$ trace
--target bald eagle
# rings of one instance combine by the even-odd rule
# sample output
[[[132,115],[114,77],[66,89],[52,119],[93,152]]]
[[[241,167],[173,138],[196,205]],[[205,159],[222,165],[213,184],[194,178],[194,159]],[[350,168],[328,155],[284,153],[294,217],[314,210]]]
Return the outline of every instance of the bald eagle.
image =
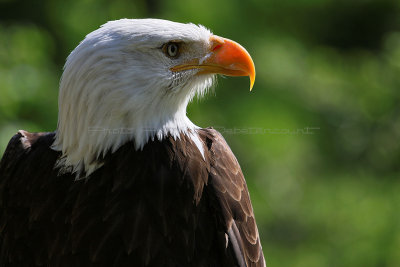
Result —
[[[11,139],[0,163],[0,266],[32,266],[71,267],[108,266],[265,266],[259,235],[246,183],[238,162],[221,134],[211,128],[201,129],[191,122],[186,115],[186,107],[195,95],[203,96],[212,85],[216,74],[232,76],[249,76],[252,88],[255,77],[255,68],[249,53],[236,42],[214,35],[206,27],[155,19],[124,19],[109,22],[86,36],[67,58],[60,84],[58,125],[55,132],[31,133],[21,130]]]

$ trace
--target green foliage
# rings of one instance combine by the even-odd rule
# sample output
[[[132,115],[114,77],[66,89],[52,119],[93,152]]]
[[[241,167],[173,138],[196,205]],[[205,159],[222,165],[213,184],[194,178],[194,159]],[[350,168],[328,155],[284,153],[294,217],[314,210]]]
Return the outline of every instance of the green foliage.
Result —
[[[212,29],[214,33],[237,41],[247,48],[256,63],[257,76],[253,92],[249,92],[247,78],[220,78],[216,90],[203,100],[195,101],[188,107],[189,118],[202,127],[213,126],[222,132],[238,158],[247,179],[258,223],[268,266],[363,266],[400,266],[400,228],[400,117],[399,94],[400,82],[400,6],[397,0],[333,1],[327,0],[277,1],[206,0],[201,2],[192,0],[138,1],[47,0],[35,5],[12,0],[0,3],[0,154],[10,138],[19,128],[31,131],[52,131],[56,128],[58,81],[62,72],[62,66],[68,54],[86,34],[109,20],[125,17],[157,17],[183,22],[200,23]]]

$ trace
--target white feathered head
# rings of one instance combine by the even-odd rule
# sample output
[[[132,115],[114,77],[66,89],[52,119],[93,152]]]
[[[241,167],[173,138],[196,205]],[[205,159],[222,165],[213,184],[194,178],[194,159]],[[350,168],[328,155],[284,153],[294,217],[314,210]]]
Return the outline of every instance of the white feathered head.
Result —
[[[156,138],[161,139],[170,134],[178,139],[181,133],[194,134],[197,127],[186,117],[186,106],[196,94],[202,95],[212,86],[215,74],[235,76],[250,76],[251,88],[254,82],[255,74],[254,65],[247,51],[237,43],[214,35],[205,27],[192,24],[184,24],[155,19],[123,19],[109,22],[88,35],[70,54],[65,65],[60,85],[58,127],[52,148],[63,152],[58,164],[67,171],[88,175],[101,166],[97,159],[106,153],[115,151],[126,142],[133,140],[136,149],[140,149],[150,140]]]

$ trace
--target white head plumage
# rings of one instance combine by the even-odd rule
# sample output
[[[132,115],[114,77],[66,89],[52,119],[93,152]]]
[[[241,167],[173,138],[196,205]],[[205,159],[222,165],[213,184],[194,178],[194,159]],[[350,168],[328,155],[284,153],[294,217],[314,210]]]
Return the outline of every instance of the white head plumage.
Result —
[[[200,151],[202,151],[202,146],[195,134],[196,126],[186,117],[186,108],[189,102],[196,94],[203,95],[213,84],[215,73],[239,76],[248,74],[246,68],[228,62],[228,68],[215,67],[215,64],[203,64],[212,57],[213,50],[218,49],[222,43],[232,41],[215,36],[205,27],[192,24],[185,24],[156,19],[123,19],[109,22],[86,36],[84,40],[72,51],[66,62],[60,84],[58,125],[55,140],[51,148],[63,152],[58,164],[65,171],[75,172],[86,177],[102,165],[98,160],[108,152],[113,152],[128,141],[134,141],[135,149],[140,149],[151,139],[162,139],[169,134],[178,139],[181,133],[192,135]],[[179,57],[168,55],[170,48],[165,46],[171,43],[180,45]],[[174,70],[177,65],[180,69]]]

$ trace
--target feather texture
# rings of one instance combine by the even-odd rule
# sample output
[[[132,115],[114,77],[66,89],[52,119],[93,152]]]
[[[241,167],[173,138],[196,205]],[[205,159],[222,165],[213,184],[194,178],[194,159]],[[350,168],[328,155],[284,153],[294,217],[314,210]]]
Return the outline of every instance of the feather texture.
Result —
[[[115,151],[128,141],[133,141],[136,149],[142,149],[147,141],[155,138],[160,140],[169,135],[177,138],[182,134],[198,128],[186,117],[186,108],[189,102],[196,94],[201,95],[213,85],[214,75],[197,75],[197,70],[180,72],[178,76],[170,71],[171,66],[194,57],[203,57],[207,53],[211,32],[203,26],[153,19],[124,19],[109,22],[86,36],[84,40],[74,49],[68,57],[60,83],[58,124],[55,141],[52,148],[63,153],[58,165],[66,172],[75,172],[80,177],[85,177],[103,165],[97,159],[104,156],[109,151]],[[187,48],[178,59],[170,59],[163,52],[161,48],[164,44],[171,41],[186,42]]]
[[[65,266],[217,266],[265,266],[263,255],[245,181],[237,161],[219,133],[212,129],[199,129],[198,133],[201,141],[205,144],[204,159],[192,140],[183,134],[178,140],[170,136],[162,141],[156,140],[148,142],[141,151],[135,150],[132,142],[125,144],[114,153],[109,153],[105,156],[102,167],[95,171],[88,180],[76,180],[72,174],[57,176],[58,172],[53,167],[61,153],[50,149],[55,133],[32,134],[21,131],[11,139],[0,165],[0,265],[5,267],[42,266],[60,267]]]

